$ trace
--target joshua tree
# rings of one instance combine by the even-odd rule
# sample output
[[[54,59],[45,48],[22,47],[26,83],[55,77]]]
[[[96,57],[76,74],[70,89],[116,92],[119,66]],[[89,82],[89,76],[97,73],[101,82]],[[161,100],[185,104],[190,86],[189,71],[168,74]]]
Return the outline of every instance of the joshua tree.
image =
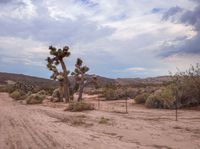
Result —
[[[72,77],[73,75],[75,79],[75,86],[78,91],[79,88],[79,92],[78,101],[82,100],[82,96],[83,90],[86,85],[88,81],[85,76],[86,72],[90,70],[89,69],[87,66],[82,66],[83,61],[79,58],[78,57],[76,64],[75,63],[75,68],[74,72],[71,73]]]
[[[60,83],[60,97],[62,101],[64,95],[64,102],[68,102],[70,98],[70,94],[69,89],[70,84],[69,80],[68,75],[70,72],[68,71],[66,66],[64,62],[64,58],[70,56],[69,47],[67,46],[63,47],[63,49],[56,49],[55,47],[51,46],[49,48],[51,57],[47,57],[47,62],[48,62],[47,66],[49,70],[53,72],[51,79],[58,80]],[[62,72],[59,72],[57,68],[60,63],[62,70]]]

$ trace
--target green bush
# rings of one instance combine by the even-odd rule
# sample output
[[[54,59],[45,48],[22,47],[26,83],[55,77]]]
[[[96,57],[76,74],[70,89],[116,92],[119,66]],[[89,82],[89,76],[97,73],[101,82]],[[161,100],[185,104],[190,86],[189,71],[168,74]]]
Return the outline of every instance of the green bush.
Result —
[[[42,103],[45,97],[44,95],[41,95],[37,93],[38,94],[33,94],[29,95],[25,100],[27,105],[28,104],[38,104]]]
[[[136,100],[134,101],[138,104],[144,104],[149,96],[149,94],[147,93],[144,93],[137,95],[134,100]]]
[[[160,108],[171,109],[175,108],[175,102],[176,100],[174,96],[173,95],[172,89],[169,87],[165,88],[163,88],[150,95],[147,99],[145,103],[146,106],[150,108]]]
[[[69,103],[67,110],[71,111],[72,112],[77,112],[89,110],[94,110],[94,104],[82,102],[73,102]]]

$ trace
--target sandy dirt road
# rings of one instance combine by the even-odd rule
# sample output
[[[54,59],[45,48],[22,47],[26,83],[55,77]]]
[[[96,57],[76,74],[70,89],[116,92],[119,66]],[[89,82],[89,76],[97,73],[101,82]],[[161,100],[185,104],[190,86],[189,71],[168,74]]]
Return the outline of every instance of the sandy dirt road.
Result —
[[[7,93],[0,93],[0,149],[136,149],[179,149],[200,149],[200,111],[179,111],[180,118],[178,122],[174,121],[174,112],[167,110],[156,110],[146,109],[140,106],[133,106],[128,114],[113,113],[94,110],[96,111],[80,112],[74,113],[63,111],[64,107],[55,108],[44,105],[30,105],[32,106],[23,105],[12,100]]]

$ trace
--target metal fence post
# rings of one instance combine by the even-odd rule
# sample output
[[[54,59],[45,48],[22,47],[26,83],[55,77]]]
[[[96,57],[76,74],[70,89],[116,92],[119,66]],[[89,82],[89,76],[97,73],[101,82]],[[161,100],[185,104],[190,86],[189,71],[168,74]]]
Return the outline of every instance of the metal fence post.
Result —
[[[98,97],[98,108],[100,111],[100,99]]]
[[[128,113],[128,106],[127,102],[128,98],[126,96],[125,100],[126,106],[125,104],[126,109],[126,113]]]

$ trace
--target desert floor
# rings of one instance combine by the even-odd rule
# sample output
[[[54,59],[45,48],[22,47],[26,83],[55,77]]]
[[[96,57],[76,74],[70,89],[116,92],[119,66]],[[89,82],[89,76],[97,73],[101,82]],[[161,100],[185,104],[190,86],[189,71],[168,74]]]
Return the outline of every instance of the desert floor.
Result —
[[[7,93],[0,93],[0,149],[64,149],[62,148],[71,149],[140,149],[187,149],[200,149],[200,111],[190,110],[178,110],[179,117],[178,121],[175,121],[175,110],[160,110],[146,109],[145,107],[131,103],[131,99],[128,104],[128,114],[119,113],[124,110],[124,102],[118,104],[115,102],[101,102],[101,110],[97,110],[82,112],[70,112],[64,111],[66,105],[62,103],[50,103],[47,101],[40,105],[24,105],[14,101],[9,97]],[[92,102],[93,98],[87,100]]]

